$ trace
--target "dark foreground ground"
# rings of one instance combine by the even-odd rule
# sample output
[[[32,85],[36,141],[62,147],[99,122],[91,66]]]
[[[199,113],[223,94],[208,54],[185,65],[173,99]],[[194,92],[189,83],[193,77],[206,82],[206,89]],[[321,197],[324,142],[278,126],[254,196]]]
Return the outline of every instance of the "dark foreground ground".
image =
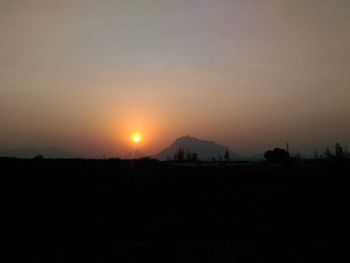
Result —
[[[329,164],[299,165],[290,167],[260,165],[253,167],[176,167],[169,164],[147,161],[125,162],[116,160],[104,161],[62,160],[11,160],[1,159],[0,163],[1,217],[1,239],[6,242],[1,255],[1,262],[180,262],[218,262],[349,262],[341,257],[350,252],[349,241],[350,211],[349,194],[350,178],[349,167]]]

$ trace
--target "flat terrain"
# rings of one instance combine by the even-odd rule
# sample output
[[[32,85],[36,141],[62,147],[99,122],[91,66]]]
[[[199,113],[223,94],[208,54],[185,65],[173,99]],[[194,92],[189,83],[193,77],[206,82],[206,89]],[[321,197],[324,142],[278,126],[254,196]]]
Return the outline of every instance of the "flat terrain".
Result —
[[[309,164],[288,166],[266,165],[223,167],[181,167],[153,161],[87,160],[22,160],[0,159],[1,216],[4,222],[1,226],[1,237],[5,243],[2,262],[179,262],[321,262],[345,262],[340,256],[349,250],[350,203],[349,202],[350,167],[331,164]]]

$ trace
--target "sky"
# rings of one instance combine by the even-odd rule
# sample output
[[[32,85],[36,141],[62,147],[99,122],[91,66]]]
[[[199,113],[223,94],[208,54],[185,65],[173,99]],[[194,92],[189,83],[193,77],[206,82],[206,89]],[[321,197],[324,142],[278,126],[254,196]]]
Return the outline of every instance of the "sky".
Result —
[[[289,142],[291,150],[310,153],[317,149],[321,150],[338,142],[350,149],[350,1],[346,0],[113,0],[0,0],[0,149],[24,147],[58,147],[83,156],[116,156],[130,151],[133,146],[129,137],[135,132],[142,133],[143,141],[137,146],[145,153],[154,154],[170,144],[178,136],[189,135],[227,145],[235,152],[244,155],[260,153]]]

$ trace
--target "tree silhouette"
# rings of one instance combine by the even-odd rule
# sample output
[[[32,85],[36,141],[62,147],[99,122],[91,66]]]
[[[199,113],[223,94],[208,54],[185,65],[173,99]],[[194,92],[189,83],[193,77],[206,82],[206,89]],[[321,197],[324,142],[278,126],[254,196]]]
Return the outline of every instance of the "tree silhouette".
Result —
[[[324,153],[324,158],[329,161],[340,162],[346,161],[349,157],[347,151],[343,149],[343,147],[338,143],[337,142],[334,146],[335,151],[334,153],[327,147]]]
[[[218,157],[218,161],[221,162],[223,162],[223,159],[220,153],[217,153]]]
[[[185,151],[184,149],[180,147],[176,153],[175,152],[174,159],[178,161],[183,161],[185,158]]]
[[[345,156],[343,148],[339,143],[336,143],[335,146],[335,160],[340,161],[344,160],[345,158]]]
[[[193,152],[192,155],[192,161],[197,161],[198,159],[198,154],[195,152]]]
[[[188,150],[190,149],[187,149],[186,154],[186,159],[187,161],[191,161],[192,159],[192,153]]]
[[[185,155],[186,156],[186,160],[189,161],[197,161],[198,159],[198,154],[195,152],[191,152],[188,148]]]
[[[229,149],[226,147],[223,157],[224,161],[228,162],[229,160],[230,162],[230,156]]]
[[[267,160],[268,161],[274,163],[282,163],[288,161],[290,157],[288,152],[285,150],[280,148],[276,148],[272,151],[270,150],[266,152],[265,152],[264,156]]]
[[[44,156],[41,154],[37,155],[32,159],[38,160],[40,160],[44,159]]]
[[[324,155],[325,159],[330,160],[334,159],[334,156],[328,147],[327,147],[325,151],[324,150]]]
[[[300,161],[302,158],[301,153],[299,151],[298,149],[294,155],[294,159]]]

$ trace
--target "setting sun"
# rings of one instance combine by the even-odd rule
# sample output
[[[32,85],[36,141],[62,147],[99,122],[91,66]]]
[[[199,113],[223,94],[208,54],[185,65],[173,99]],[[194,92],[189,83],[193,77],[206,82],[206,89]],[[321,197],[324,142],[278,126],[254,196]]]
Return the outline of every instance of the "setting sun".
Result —
[[[142,139],[142,138],[140,134],[137,133],[132,136],[132,141],[136,144],[140,143]]]

